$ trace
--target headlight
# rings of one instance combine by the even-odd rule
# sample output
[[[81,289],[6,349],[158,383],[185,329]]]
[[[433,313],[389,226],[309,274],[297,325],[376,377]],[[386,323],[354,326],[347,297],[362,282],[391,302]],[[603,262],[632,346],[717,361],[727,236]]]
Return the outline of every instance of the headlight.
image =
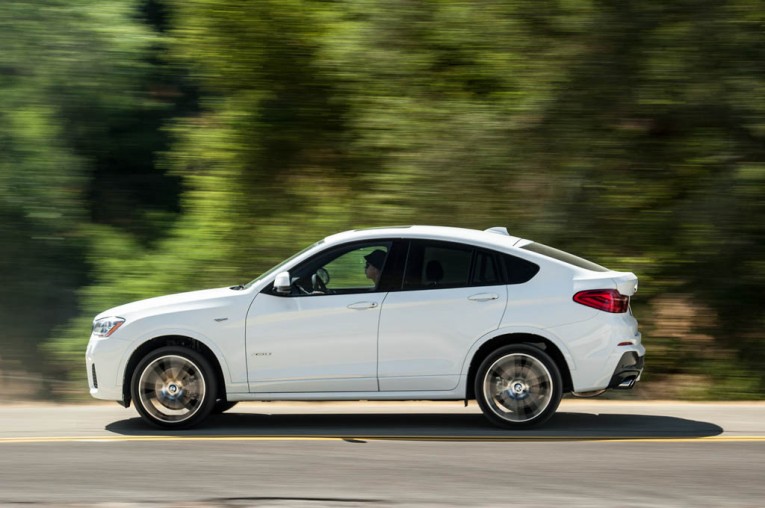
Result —
[[[92,334],[101,337],[108,337],[112,334],[125,322],[125,318],[115,317],[106,317],[94,321],[93,325]]]

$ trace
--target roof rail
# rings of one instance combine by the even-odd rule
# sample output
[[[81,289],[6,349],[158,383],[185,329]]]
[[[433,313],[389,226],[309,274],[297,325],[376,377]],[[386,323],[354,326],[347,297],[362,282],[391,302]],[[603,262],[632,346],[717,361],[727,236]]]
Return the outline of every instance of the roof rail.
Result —
[[[496,226],[498,227],[492,227],[485,230],[484,231],[503,235],[506,236],[511,236],[508,231],[506,227]]]

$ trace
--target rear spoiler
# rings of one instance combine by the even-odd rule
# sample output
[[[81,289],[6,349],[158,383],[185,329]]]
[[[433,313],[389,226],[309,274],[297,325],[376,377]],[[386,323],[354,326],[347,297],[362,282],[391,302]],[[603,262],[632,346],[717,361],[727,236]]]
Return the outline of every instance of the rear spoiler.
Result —
[[[637,291],[638,287],[638,278],[634,273],[628,272],[627,273],[623,273],[618,276],[613,278],[618,290],[621,294],[626,296],[630,296],[634,295]]]
[[[574,291],[579,291],[597,289],[604,289],[616,287],[620,294],[627,296],[632,296],[637,292],[638,284],[638,278],[634,273],[628,272],[590,272],[579,276],[574,279]]]

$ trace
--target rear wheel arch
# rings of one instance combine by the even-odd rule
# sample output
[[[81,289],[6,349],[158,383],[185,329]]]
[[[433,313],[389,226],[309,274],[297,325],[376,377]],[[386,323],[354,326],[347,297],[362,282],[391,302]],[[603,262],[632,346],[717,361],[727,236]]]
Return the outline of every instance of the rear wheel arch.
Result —
[[[552,358],[560,372],[563,384],[563,394],[573,390],[573,384],[568,364],[562,352],[552,341],[539,335],[528,333],[512,333],[497,336],[489,340],[478,348],[471,360],[466,383],[466,400],[475,399],[476,395],[474,389],[475,379],[479,368],[484,359],[496,350],[505,346],[522,344],[535,347],[543,351]]]
[[[176,335],[168,335],[154,338],[147,341],[134,350],[128,361],[124,372],[122,385],[123,399],[123,406],[128,407],[131,402],[131,382],[134,372],[138,365],[145,356],[153,351],[163,347],[172,346],[186,348],[195,351],[200,354],[209,362],[213,369],[217,382],[217,398],[225,399],[225,380],[222,368],[218,359],[214,352],[206,345],[201,341],[186,336]]]

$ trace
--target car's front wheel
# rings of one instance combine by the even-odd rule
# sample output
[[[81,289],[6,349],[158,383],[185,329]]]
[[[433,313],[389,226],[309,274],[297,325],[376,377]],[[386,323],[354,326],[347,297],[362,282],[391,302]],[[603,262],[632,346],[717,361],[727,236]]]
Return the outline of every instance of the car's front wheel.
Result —
[[[544,351],[530,345],[512,345],[500,348],[489,355],[480,365],[475,380],[475,390],[476,398],[484,414],[493,423],[504,428],[523,428],[541,424],[549,419],[555,412],[562,397],[562,380],[559,370],[554,362]]]
[[[132,376],[131,389],[132,398],[140,415],[148,422],[159,427],[172,429],[187,428],[197,424],[209,415],[216,403],[217,386],[214,372],[209,362],[201,354],[187,348],[170,346],[157,349],[147,354],[139,363]]]

